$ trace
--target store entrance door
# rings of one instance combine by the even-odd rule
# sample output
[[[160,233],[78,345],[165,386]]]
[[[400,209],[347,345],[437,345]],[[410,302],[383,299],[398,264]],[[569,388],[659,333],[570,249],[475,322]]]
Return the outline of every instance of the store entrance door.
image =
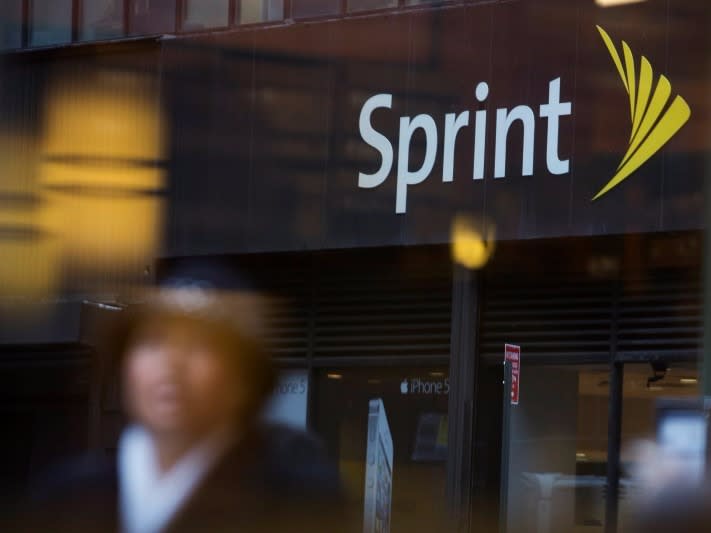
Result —
[[[512,405],[509,394],[505,394],[503,412],[501,503],[500,520],[502,531],[546,533],[559,532],[595,532],[603,530],[605,513],[604,496],[607,444],[607,365],[589,365],[547,366],[525,366],[521,371],[518,404]],[[591,394],[590,383],[596,384],[597,394]],[[510,380],[510,368],[505,378]],[[511,390],[506,382],[505,391]]]
[[[662,475],[664,469],[639,464],[644,458],[635,452],[640,446],[653,445],[657,437],[657,409],[670,399],[699,398],[696,366],[692,361],[661,364],[656,360],[654,368],[650,362],[618,364],[616,371],[621,381],[621,394],[615,394],[610,382],[613,375],[609,365],[530,365],[521,367],[518,404],[512,405],[510,397],[510,366],[505,366],[504,379],[499,529],[507,533],[530,532],[536,533],[625,531],[632,522],[636,498],[643,496],[644,485],[638,473]],[[618,491],[607,490],[609,478],[608,458],[619,464]],[[608,447],[608,440],[614,427],[618,427],[619,445]],[[617,495],[612,516],[607,500],[608,494]]]

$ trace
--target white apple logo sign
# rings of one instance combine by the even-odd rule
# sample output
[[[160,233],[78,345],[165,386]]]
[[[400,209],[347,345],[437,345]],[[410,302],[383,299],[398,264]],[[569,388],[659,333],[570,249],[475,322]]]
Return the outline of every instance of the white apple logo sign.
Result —
[[[406,377],[402,382],[401,381],[400,388],[401,394],[408,394],[408,381]]]

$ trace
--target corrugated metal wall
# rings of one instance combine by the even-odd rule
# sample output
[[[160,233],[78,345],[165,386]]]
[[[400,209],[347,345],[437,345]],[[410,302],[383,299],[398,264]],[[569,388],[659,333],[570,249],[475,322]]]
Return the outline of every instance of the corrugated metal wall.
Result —
[[[235,261],[242,268],[252,273],[265,290],[277,297],[281,304],[271,320],[270,342],[274,356],[285,361],[308,360],[311,365],[346,364],[361,361],[381,362],[390,358],[406,358],[410,361],[430,359],[447,363],[449,358],[451,327],[451,264],[446,246],[415,249],[384,249],[302,254],[274,254],[236,257]]]
[[[578,363],[599,362],[614,356],[627,360],[662,360],[696,359],[701,355],[702,307],[699,273],[692,270],[627,280],[592,281],[583,279],[557,279],[550,277],[533,281],[508,278],[492,280],[485,285],[481,327],[481,353],[485,359],[498,362],[503,358],[503,345],[508,342],[523,345],[527,360],[553,363],[573,360]]]

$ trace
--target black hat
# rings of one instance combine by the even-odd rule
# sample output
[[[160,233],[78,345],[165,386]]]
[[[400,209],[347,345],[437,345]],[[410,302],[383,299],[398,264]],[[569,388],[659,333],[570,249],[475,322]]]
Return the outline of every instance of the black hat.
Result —
[[[235,347],[234,357],[239,359],[239,366],[249,377],[250,384],[255,390],[255,400],[261,402],[271,393],[275,380],[273,364],[265,346],[266,330],[266,316],[269,305],[267,297],[259,291],[253,283],[231,266],[217,260],[202,259],[178,260],[163,270],[156,286],[139,291],[139,303],[130,305],[121,312],[121,318],[108,339],[112,345],[111,350],[118,355],[118,360],[122,359],[137,327],[148,318],[165,316],[185,318],[219,334],[230,341],[230,345]]]
[[[224,331],[242,340],[263,346],[266,333],[266,325],[267,299],[250,280],[226,263],[213,259],[203,259],[180,260],[162,271],[157,286],[142,291],[141,302],[135,309],[137,315],[160,314],[179,316],[194,319],[208,326],[220,327]]]

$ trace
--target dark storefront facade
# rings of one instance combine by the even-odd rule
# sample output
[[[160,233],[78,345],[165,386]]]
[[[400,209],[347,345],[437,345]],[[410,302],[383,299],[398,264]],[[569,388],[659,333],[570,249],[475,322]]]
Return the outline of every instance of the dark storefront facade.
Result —
[[[137,302],[135,286],[159,279],[165,267],[196,256],[220,256],[246,271],[283,304],[271,320],[270,346],[283,373],[282,387],[297,419],[324,439],[357,509],[367,507],[369,406],[379,398],[392,441],[390,522],[392,531],[598,531],[625,530],[634,493],[628,447],[637,438],[654,438],[654,403],[660,396],[698,396],[702,333],[703,200],[708,138],[707,5],[700,1],[652,0],[606,10],[591,0],[519,1],[427,4],[185,36],[169,36],[6,54],[0,95],[8,166],[6,212],[34,213],[34,227],[12,218],[2,252],[19,258],[1,273],[11,281],[32,273],[21,291],[2,290],[2,408],[20,438],[9,443],[8,494],[54,459],[88,447],[112,453],[122,421],[116,376],[91,327]],[[520,401],[510,405],[503,362],[505,343],[521,345]],[[106,131],[106,119],[122,117],[117,131]]]

